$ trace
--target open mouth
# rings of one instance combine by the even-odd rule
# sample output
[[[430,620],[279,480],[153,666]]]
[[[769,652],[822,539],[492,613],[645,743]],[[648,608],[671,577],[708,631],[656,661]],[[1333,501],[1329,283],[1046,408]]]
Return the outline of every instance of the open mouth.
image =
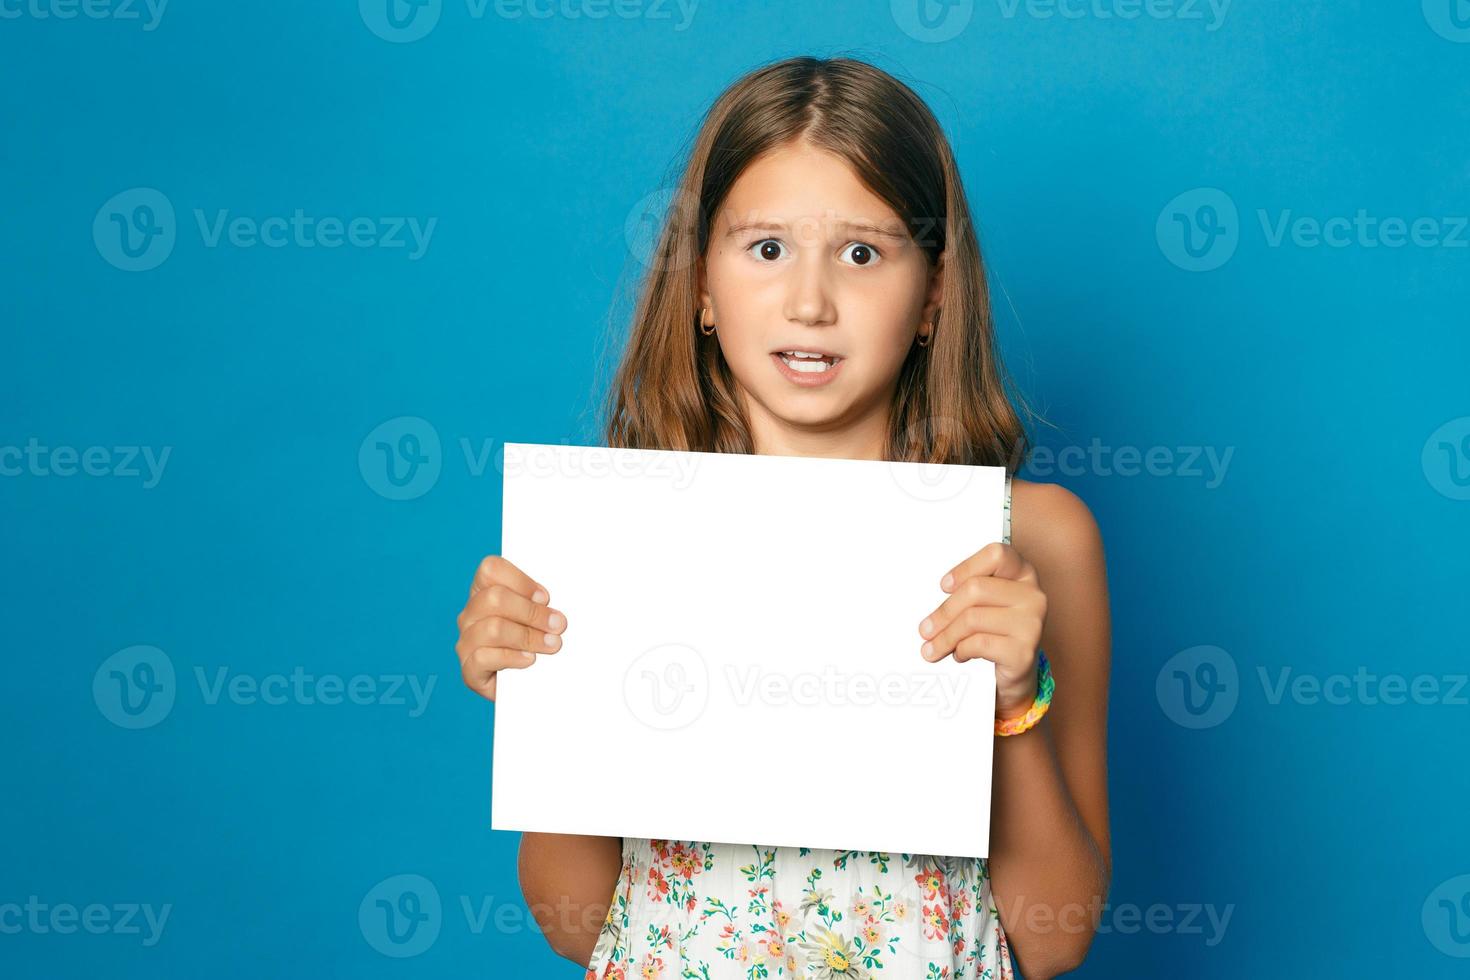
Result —
[[[818,353],[791,350],[775,352],[778,357],[792,370],[801,373],[821,374],[827,371],[843,359],[834,355],[823,355]]]

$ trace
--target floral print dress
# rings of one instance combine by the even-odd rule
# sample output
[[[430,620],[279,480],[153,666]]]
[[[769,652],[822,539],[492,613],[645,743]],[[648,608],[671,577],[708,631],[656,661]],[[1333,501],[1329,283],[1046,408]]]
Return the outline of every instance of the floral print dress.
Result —
[[[987,859],[656,839],[623,838],[621,872],[584,980],[703,980],[777,978],[789,980],[1014,980],[1007,940],[994,907]],[[1011,474],[1005,479],[1004,541],[1010,542]]]

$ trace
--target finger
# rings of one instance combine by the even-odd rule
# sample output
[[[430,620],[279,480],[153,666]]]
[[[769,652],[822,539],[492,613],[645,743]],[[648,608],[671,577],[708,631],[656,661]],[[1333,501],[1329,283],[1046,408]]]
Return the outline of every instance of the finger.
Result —
[[[535,655],[523,651],[494,648],[481,648],[462,659],[462,677],[467,687],[494,701],[496,686],[496,678],[500,670],[528,667],[535,662]]]
[[[462,657],[481,647],[505,648],[536,653],[556,653],[562,646],[560,635],[495,615],[468,624],[462,631],[456,648]]]
[[[997,577],[1021,581],[1035,581],[1035,571],[1013,546],[999,541],[987,545],[949,570],[941,579],[941,589],[950,593],[960,582],[977,575],[993,575]]]
[[[994,635],[998,639],[1010,639],[1011,630],[1017,626],[1019,617],[1015,608],[1008,606],[971,606],[966,608],[921,648],[921,655],[927,660],[933,662],[953,653],[961,641],[973,634],[981,633]]]
[[[489,555],[482,560],[473,577],[470,592],[471,598],[480,590],[497,583],[506,586],[515,592],[535,601],[549,604],[549,590],[537,583],[509,560],[499,555]]]
[[[983,632],[972,634],[961,639],[951,654],[956,663],[977,659],[987,660],[999,666],[1013,663],[1018,656],[1016,642],[1012,637]]]
[[[532,600],[506,586],[497,583],[484,588],[473,594],[459,615],[457,622],[461,632],[475,622],[490,616],[500,616],[513,621],[523,623],[542,632],[560,633],[566,627],[566,617],[560,611]]]
[[[536,655],[523,650],[493,647],[481,647],[472,650],[462,658],[462,673],[467,683],[482,682],[500,669],[524,668],[535,663]]]
[[[952,595],[944,601],[919,624],[920,636],[931,638],[945,627],[966,608],[972,605],[997,606],[1026,605],[1036,592],[1035,586],[1027,583],[986,575],[972,577],[961,582]]]

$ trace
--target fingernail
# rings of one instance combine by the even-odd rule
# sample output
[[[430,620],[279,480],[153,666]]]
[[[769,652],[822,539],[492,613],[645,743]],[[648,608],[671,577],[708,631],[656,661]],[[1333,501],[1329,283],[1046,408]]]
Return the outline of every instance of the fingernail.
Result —
[[[544,641],[547,646],[553,649],[559,648],[560,640],[557,635],[550,633],[546,633],[544,636]]]
[[[553,611],[548,618],[548,622],[551,629],[558,632],[566,626],[566,619],[561,613]]]
[[[535,661],[535,654],[529,651],[520,651],[525,662],[528,663]]]
[[[954,581],[954,577],[952,573],[947,573],[941,581],[941,590],[948,591],[953,587]]]
[[[540,604],[545,604],[549,602],[549,595],[545,590],[538,587],[536,591],[533,594],[533,602]]]
[[[933,625],[932,618],[926,618],[920,625],[919,630],[923,636],[928,637],[933,629]]]
[[[921,648],[921,655],[927,660],[933,652],[933,642],[925,642]]]

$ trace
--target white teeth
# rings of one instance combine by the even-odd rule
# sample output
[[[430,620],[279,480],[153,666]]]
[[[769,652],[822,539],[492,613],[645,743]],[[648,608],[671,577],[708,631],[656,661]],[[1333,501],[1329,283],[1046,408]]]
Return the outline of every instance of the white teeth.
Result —
[[[783,354],[789,356],[815,359],[825,357],[821,354],[812,352],[796,351],[784,351]]]
[[[783,355],[782,360],[790,368],[800,373],[821,373],[830,369],[831,365],[824,360],[797,360]]]

